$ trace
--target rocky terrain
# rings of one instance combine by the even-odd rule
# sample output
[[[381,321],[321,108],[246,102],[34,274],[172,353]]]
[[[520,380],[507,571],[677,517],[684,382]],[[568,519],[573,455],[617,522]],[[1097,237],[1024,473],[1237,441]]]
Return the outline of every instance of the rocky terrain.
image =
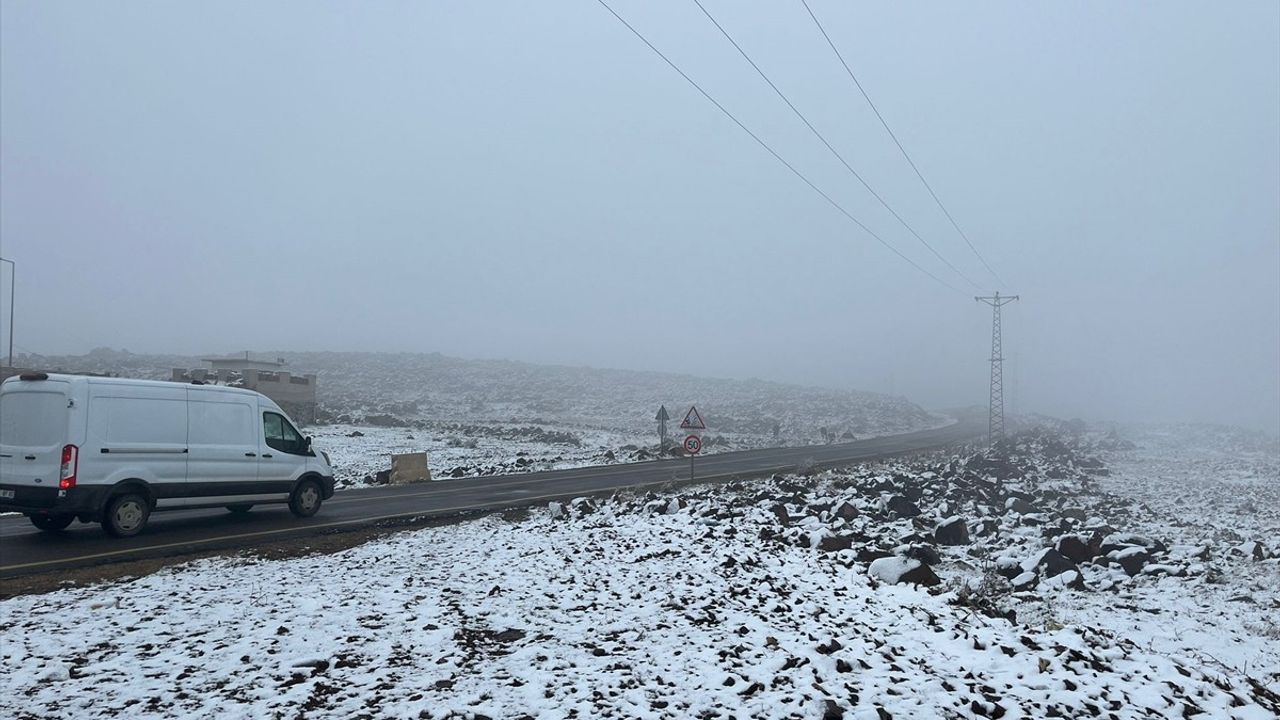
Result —
[[[0,659],[11,671],[0,678],[0,705],[15,717],[163,717],[677,718],[1138,717],[1273,718],[1280,709],[1280,651],[1274,621],[1280,606],[1275,492],[1280,479],[1280,453],[1265,445],[1246,450],[1233,434],[1192,444],[1181,429],[1171,435],[1081,436],[1045,431],[1023,434],[996,448],[925,456],[823,473],[574,500],[445,527],[408,532],[333,555],[281,561],[245,557],[201,561],[145,578],[4,601],[0,606]],[[1254,508],[1237,517],[1180,511],[1186,502]],[[1165,443],[1180,448],[1164,470],[1152,458],[1166,456]]]

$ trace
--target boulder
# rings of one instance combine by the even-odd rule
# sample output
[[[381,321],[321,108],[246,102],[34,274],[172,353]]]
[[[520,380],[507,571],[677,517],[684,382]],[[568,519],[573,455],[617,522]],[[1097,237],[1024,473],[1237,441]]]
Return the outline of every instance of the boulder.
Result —
[[[840,519],[848,521],[852,520],[858,516],[858,509],[850,503],[846,502],[842,502],[833,510],[833,516]]]
[[[1024,498],[1015,496],[1007,499],[1005,505],[1006,511],[1012,511],[1020,515],[1035,514],[1040,511]]]
[[[901,557],[885,557],[873,561],[868,568],[868,572],[871,577],[890,584],[909,583],[927,586],[934,586],[941,582],[937,575],[926,565],[917,560]]]
[[[941,561],[941,557],[935,548],[929,545],[921,544],[916,544],[908,547],[902,552],[903,556],[912,559],[917,560],[927,565],[938,565]]]
[[[888,510],[903,518],[908,518],[920,515],[920,508],[913,502],[904,496],[898,495],[891,497],[886,506]]]
[[[1140,573],[1145,565],[1150,561],[1151,557],[1146,548],[1134,545],[1108,552],[1108,558],[1119,564],[1130,577],[1134,576]]]
[[[1055,548],[1062,556],[1075,563],[1082,563],[1090,561],[1099,554],[1098,549],[1091,545],[1080,536],[1076,535],[1064,535],[1058,539]]]
[[[851,549],[855,539],[853,535],[826,535],[818,542],[818,549],[825,552],[834,552]]]
[[[1049,578],[1070,571],[1078,571],[1077,565],[1053,549],[1044,549],[1021,564],[1022,571],[1031,572],[1038,572],[1042,577]]]
[[[1167,546],[1159,540],[1136,534],[1113,534],[1106,537],[1101,544],[1103,554],[1129,546],[1140,546],[1144,548],[1151,554],[1163,553],[1167,552]]]
[[[855,558],[858,562],[865,563],[871,563],[877,560],[884,558],[892,557],[892,553],[876,548],[862,547],[857,552]]]
[[[970,538],[966,522],[962,518],[954,517],[940,521],[934,530],[934,539],[937,544],[950,546],[965,545],[970,543]]]

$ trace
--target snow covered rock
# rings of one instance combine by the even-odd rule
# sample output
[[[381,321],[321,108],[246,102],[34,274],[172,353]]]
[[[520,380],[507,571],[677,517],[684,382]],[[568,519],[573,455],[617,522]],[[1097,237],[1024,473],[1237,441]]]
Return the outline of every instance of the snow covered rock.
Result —
[[[826,552],[834,552],[851,549],[855,540],[853,535],[846,534],[842,535],[826,535],[819,541],[817,546],[819,550]]]
[[[886,505],[886,508],[900,517],[907,518],[918,516],[921,512],[920,508],[913,502],[905,496],[899,495],[893,495]]]
[[[1134,545],[1120,549],[1113,550],[1106,556],[1119,564],[1130,577],[1138,575],[1146,564],[1151,560],[1151,554],[1142,546]]]
[[[1099,550],[1079,535],[1064,535],[1058,539],[1055,548],[1062,556],[1077,564],[1090,561],[1099,554]]]
[[[1260,542],[1254,541],[1247,541],[1232,548],[1232,553],[1244,556],[1252,559],[1256,561],[1260,561],[1267,558],[1266,548]]]
[[[859,512],[855,506],[848,502],[842,502],[833,510],[833,517],[847,521],[851,521],[858,516]]]
[[[1057,551],[1050,548],[1041,551],[1022,563],[1021,567],[1024,572],[1037,572],[1043,577],[1050,578],[1069,571],[1079,572],[1076,565]]]
[[[940,545],[954,546],[959,545],[966,545],[970,543],[970,539],[967,524],[962,518],[952,517],[942,521],[934,528],[934,539]]]
[[[926,586],[938,585],[941,581],[938,577],[926,564],[914,559],[894,556],[878,559],[872,562],[868,569],[868,573],[871,577],[889,584],[909,583]]]
[[[1015,496],[1007,499],[1005,505],[1006,511],[1011,511],[1020,515],[1036,514],[1041,512],[1028,501],[1021,497]]]

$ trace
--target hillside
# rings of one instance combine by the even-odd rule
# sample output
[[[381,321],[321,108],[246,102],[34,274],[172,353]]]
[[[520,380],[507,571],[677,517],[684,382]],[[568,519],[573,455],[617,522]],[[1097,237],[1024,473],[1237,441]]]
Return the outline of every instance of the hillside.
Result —
[[[268,351],[252,354],[256,357],[285,357],[293,373],[317,373],[322,420],[330,423],[405,426],[428,428],[459,424],[523,424],[569,426],[649,437],[657,431],[653,416],[664,403],[673,417],[672,432],[690,403],[698,405],[712,432],[747,445],[776,440],[790,444],[900,432],[936,424],[940,420],[902,397],[863,392],[791,385],[757,380],[709,379],[677,374],[540,365],[507,361],[459,359],[438,354],[297,352]],[[143,355],[101,348],[83,356],[20,356],[18,364],[45,369],[107,373],[144,378],[167,379],[173,367],[201,367],[199,356]]]

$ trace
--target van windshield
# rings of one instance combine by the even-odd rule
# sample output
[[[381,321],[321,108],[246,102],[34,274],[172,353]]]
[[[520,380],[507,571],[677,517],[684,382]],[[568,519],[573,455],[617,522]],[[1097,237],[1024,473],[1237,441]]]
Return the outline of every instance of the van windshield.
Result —
[[[24,391],[0,394],[0,445],[28,447],[46,447],[63,443],[67,430],[67,398],[64,394],[55,392]]]

